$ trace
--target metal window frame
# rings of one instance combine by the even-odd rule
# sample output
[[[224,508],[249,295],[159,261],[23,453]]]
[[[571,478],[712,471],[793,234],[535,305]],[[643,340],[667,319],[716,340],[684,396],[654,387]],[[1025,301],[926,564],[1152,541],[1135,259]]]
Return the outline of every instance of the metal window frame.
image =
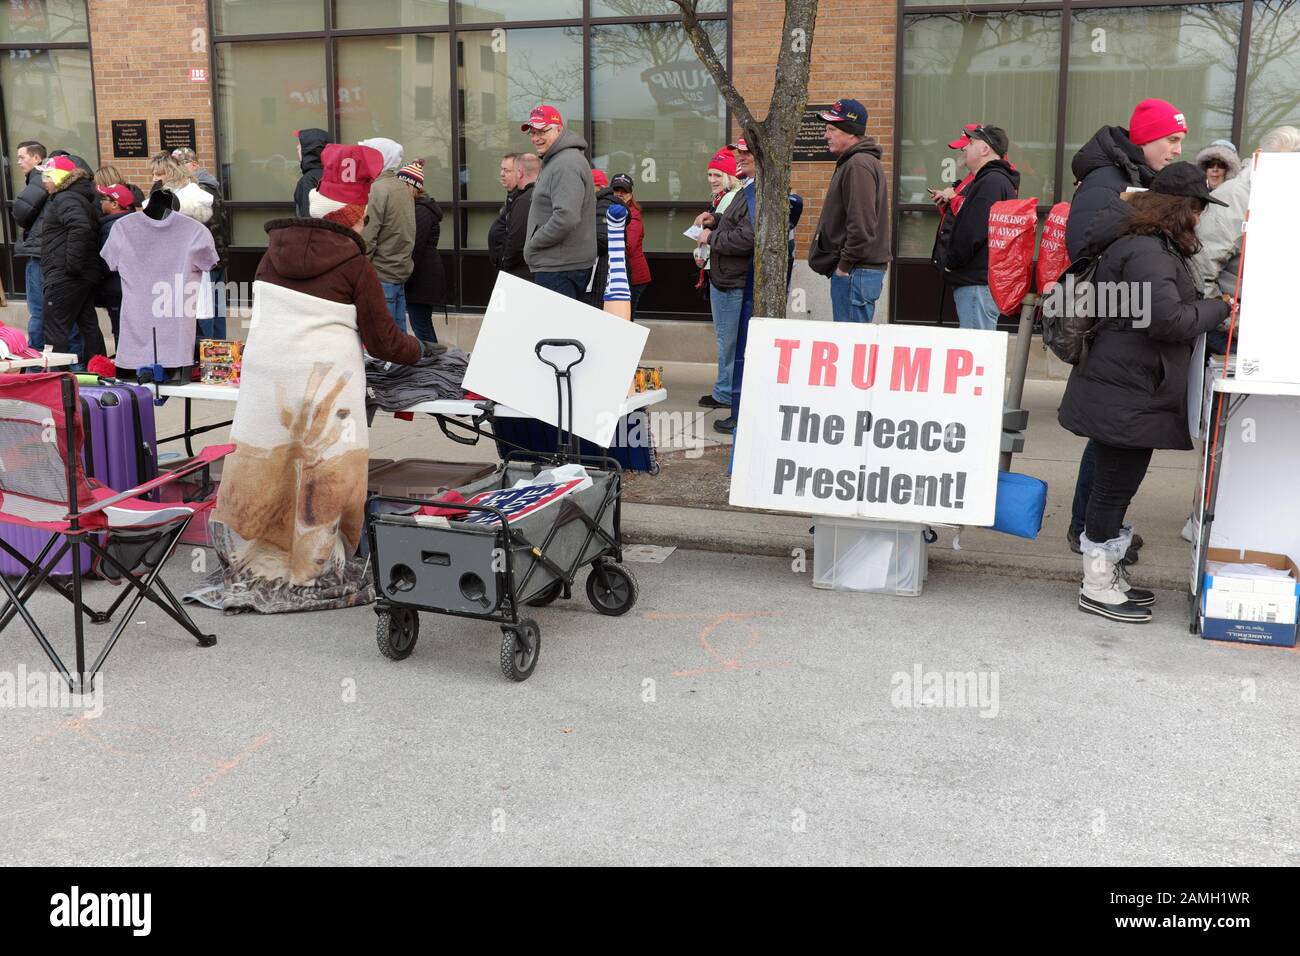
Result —
[[[208,2],[209,54],[209,75],[213,93],[214,164],[219,167],[223,156],[222,112],[226,105],[218,84],[217,53],[219,45],[278,41],[317,40],[325,44],[325,87],[328,94],[337,88],[336,41],[341,39],[382,36],[444,34],[448,35],[451,121],[451,166],[453,177],[450,201],[444,206],[452,227],[452,246],[442,252],[454,256],[455,302],[448,307],[464,311],[464,284],[465,253],[481,254],[482,250],[469,248],[462,236],[462,214],[470,210],[499,208],[499,202],[463,199],[460,173],[463,157],[456,54],[458,34],[494,30],[544,29],[579,27],[582,33],[583,79],[583,132],[591,149],[594,134],[592,102],[592,37],[594,27],[681,22],[680,14],[664,14],[623,17],[591,17],[592,0],[583,0],[581,17],[460,23],[456,0],[448,0],[448,22],[441,24],[364,28],[335,28],[333,0],[322,0],[324,29],[278,33],[218,34],[216,22],[216,2]],[[701,21],[726,21],[727,34],[726,65],[732,70],[734,0],[730,0],[725,11],[698,14]],[[232,212],[248,209],[292,209],[291,201],[241,200],[226,198],[223,205]],[[326,120],[331,139],[338,142],[337,103],[332,96]],[[677,208],[687,203],[666,201],[648,201],[641,204],[646,208]],[[732,120],[731,111],[724,101],[724,134],[730,134]],[[232,246],[231,251],[246,252],[262,248],[257,246]],[[223,194],[230,190],[223,175]]]

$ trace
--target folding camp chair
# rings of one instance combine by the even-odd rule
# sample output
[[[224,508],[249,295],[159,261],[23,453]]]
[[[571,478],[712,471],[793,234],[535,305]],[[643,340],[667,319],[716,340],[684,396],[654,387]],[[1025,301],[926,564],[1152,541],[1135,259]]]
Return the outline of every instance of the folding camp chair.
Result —
[[[0,612],[0,633],[17,616],[21,617],[74,693],[90,691],[94,679],[143,599],[148,598],[206,647],[215,643],[215,636],[202,633],[159,575],[192,518],[212,506],[212,502],[158,504],[138,497],[192,472],[203,470],[234,450],[234,445],[212,446],[163,476],[119,493],[86,476],[81,462],[84,437],[76,378],[67,372],[30,375],[0,375],[0,521],[52,534],[37,557],[29,560],[1,538],[0,547],[28,570],[15,586],[0,575],[0,587],[8,598]],[[44,582],[73,605],[77,682],[73,678],[26,605]],[[85,563],[84,545],[107,578],[120,579],[126,586],[107,612],[96,612],[85,605],[82,592],[84,578],[93,569]],[[109,622],[129,596],[129,605],[90,668],[86,669],[83,616],[100,625]],[[51,577],[52,570],[71,551],[72,577],[66,584]]]

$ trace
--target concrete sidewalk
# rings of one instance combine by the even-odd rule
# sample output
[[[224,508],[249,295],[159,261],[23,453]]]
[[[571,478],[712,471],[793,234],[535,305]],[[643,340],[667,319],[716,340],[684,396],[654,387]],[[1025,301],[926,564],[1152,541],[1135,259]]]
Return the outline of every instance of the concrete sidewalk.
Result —
[[[731,439],[713,431],[712,424],[726,413],[704,410],[696,402],[711,389],[715,368],[704,364],[682,363],[663,366],[669,400],[651,409],[662,468],[660,475],[630,474],[623,511],[625,536],[633,543],[670,544],[700,550],[745,554],[790,555],[794,548],[811,549],[810,517],[737,510],[727,506],[727,450]],[[1078,462],[1085,441],[1064,431],[1055,420],[1064,382],[1039,380],[1027,383],[1024,405],[1031,412],[1024,454],[1015,457],[1013,469],[1045,479],[1050,489],[1044,527],[1037,540],[1030,541],[982,529],[965,529],[954,547],[955,532],[939,528],[940,541],[931,547],[930,560],[937,567],[960,567],[1027,578],[1073,580],[1080,575],[1080,558],[1069,551],[1065,541]],[[1131,508],[1130,519],[1147,542],[1133,576],[1136,583],[1185,590],[1190,577],[1190,546],[1178,536],[1190,510],[1200,460],[1195,452],[1156,452],[1149,473]],[[431,418],[407,422],[380,413],[369,431],[371,458],[425,457],[457,461],[497,461],[496,445],[486,439],[471,447],[448,441]],[[181,431],[183,404],[173,399],[157,410],[160,438]],[[217,422],[232,415],[234,406],[202,401],[194,405],[195,423]],[[195,447],[227,439],[226,428],[201,436]],[[181,443],[165,444],[159,451],[181,453]]]

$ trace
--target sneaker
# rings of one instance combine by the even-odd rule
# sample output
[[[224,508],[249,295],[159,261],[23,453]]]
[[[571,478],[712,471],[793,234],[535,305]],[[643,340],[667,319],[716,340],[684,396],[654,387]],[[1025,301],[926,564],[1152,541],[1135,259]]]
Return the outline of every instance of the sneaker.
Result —
[[[713,429],[719,433],[728,434],[734,434],[736,426],[736,421],[734,417],[729,417],[713,422]]]
[[[698,405],[707,408],[719,409],[732,407],[730,402],[725,403],[716,399],[711,393],[699,398]]]

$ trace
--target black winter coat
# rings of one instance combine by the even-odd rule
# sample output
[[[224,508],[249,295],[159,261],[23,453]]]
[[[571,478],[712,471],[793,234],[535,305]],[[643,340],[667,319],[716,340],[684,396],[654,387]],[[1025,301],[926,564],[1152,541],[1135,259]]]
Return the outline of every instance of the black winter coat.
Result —
[[[506,235],[510,211],[516,199],[523,193],[517,189],[508,193],[505,201],[489,229],[487,241],[490,262],[497,270],[502,268],[500,262],[502,250]]]
[[[944,264],[944,281],[951,286],[988,285],[988,225],[991,208],[994,203],[1018,197],[1020,174],[1003,159],[994,159],[983,166],[962,192],[964,199],[954,220],[948,242]]]
[[[589,301],[597,307],[602,307],[608,272],[608,227],[607,216],[610,205],[617,203],[621,205],[610,186],[597,190],[596,197],[596,222],[597,256]]]
[[[94,286],[101,280],[104,270],[98,251],[101,213],[90,175],[77,169],[59,191],[50,196],[43,214],[41,266],[46,287],[66,282],[82,283]]]
[[[119,308],[122,300],[122,292],[120,276],[118,272],[108,270],[105,263],[103,270],[103,276],[96,293],[95,304],[111,308]],[[98,249],[102,250],[107,242],[113,226],[132,212],[123,212],[101,217]]]
[[[515,192],[515,196],[509,207],[505,228],[497,259],[497,267],[501,270],[532,282],[532,275],[524,258],[524,248],[526,243],[528,220],[534,193],[535,183],[530,183]]]
[[[206,225],[210,232],[218,257],[218,262],[214,269],[225,268],[227,255],[227,225],[220,184],[206,169],[198,169],[195,175],[200,187],[213,198],[212,215]]]
[[[302,151],[302,157],[300,163],[301,176],[296,186],[294,196],[295,215],[300,218],[310,217],[309,194],[311,190],[318,188],[322,177],[323,169],[321,154],[325,146],[331,142],[327,131],[315,127],[299,130],[299,141]]]
[[[13,209],[14,218],[19,227],[24,230],[24,236],[15,244],[14,257],[41,258],[41,227],[40,216],[49,197],[43,185],[42,174],[39,170],[33,169],[27,174],[25,187],[15,199]]]
[[[1118,127],[1102,127],[1080,150],[1073,158],[1071,168],[1078,185],[1072,202],[1066,229],[1066,244],[1071,260],[1080,258],[1085,237],[1095,215],[1109,204],[1110,200],[1131,186],[1148,187],[1155,173],[1147,164],[1142,149],[1132,143],[1125,129]]]
[[[1097,283],[1121,283],[1123,288],[1143,290],[1147,315],[1145,327],[1130,307],[1130,318],[1102,318],[1085,358],[1072,370],[1058,416],[1061,425],[1075,434],[1120,447],[1146,449],[1191,449],[1187,407],[1188,374],[1194,342],[1199,335],[1217,327],[1229,315],[1229,307],[1220,299],[1202,299],[1189,262],[1165,236],[1124,235],[1104,247],[1095,277]],[[1123,228],[1124,212],[1117,213],[1118,228]],[[1094,233],[1094,244],[1104,241]]]
[[[447,293],[445,272],[442,257],[438,250],[442,212],[436,201],[422,194],[415,199],[416,233],[412,256],[414,264],[413,270],[405,285],[406,301],[422,305],[441,306],[446,303]]]

